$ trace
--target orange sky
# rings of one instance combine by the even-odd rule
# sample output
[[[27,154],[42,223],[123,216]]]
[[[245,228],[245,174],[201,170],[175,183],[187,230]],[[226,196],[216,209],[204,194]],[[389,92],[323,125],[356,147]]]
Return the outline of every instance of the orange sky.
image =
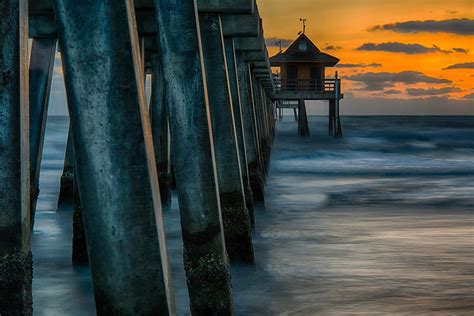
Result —
[[[263,19],[266,38],[278,38],[294,40],[301,29],[300,16],[308,20],[306,33],[322,51],[327,45],[340,46],[340,50],[325,51],[341,59],[340,63],[367,64],[377,63],[383,66],[376,68],[341,68],[337,69],[343,78],[355,73],[417,71],[431,77],[449,79],[453,83],[443,84],[435,84],[419,83],[412,85],[397,83],[389,89],[403,91],[396,95],[383,95],[381,91],[375,92],[364,91],[363,86],[347,79],[344,83],[345,91],[354,93],[355,97],[412,98],[405,93],[405,88],[441,88],[452,87],[463,90],[443,95],[455,99],[461,99],[465,96],[474,92],[474,69],[441,70],[449,65],[461,63],[474,62],[474,35],[463,35],[427,32],[413,34],[390,31],[368,31],[370,27],[398,22],[432,20],[445,20],[465,18],[474,19],[474,1],[470,0],[348,0],[258,0],[259,8]],[[408,44],[419,44],[430,48],[436,45],[442,50],[451,51],[455,48],[462,48],[470,51],[467,53],[452,52],[448,53],[438,52],[412,55],[398,53],[375,51],[360,51],[355,49],[366,43],[385,43],[396,42]],[[275,47],[269,47],[271,56],[279,50]],[[329,69],[327,73],[332,76],[336,69]]]

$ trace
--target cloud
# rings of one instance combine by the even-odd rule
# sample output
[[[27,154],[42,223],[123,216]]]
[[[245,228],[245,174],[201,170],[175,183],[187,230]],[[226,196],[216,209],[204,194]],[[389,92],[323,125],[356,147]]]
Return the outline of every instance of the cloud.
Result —
[[[391,95],[398,94],[402,93],[402,91],[394,89],[388,89],[390,90],[385,90],[384,89],[383,94]]]
[[[468,49],[460,48],[453,48],[453,51],[460,53],[462,53],[466,54],[470,51]]]
[[[293,41],[292,40],[275,37],[270,37],[272,38],[266,38],[266,40],[265,41],[267,46],[272,47],[279,47],[279,43],[281,40],[282,47],[286,47],[290,46]]]
[[[443,84],[452,83],[452,81],[447,79],[431,77],[424,74],[420,72],[412,71],[404,71],[402,72],[393,73],[385,72],[381,72],[377,73],[371,72],[359,74],[355,74],[346,78],[346,79],[357,82],[363,83],[365,86],[364,90],[371,91],[381,91],[387,88],[391,88],[397,83],[411,84],[422,83]]]
[[[432,88],[426,89],[410,88],[406,89],[408,95],[413,96],[434,96],[445,95],[449,93],[457,92],[461,92],[463,90],[457,87],[445,87],[443,88]]]
[[[338,64],[334,67],[343,68],[377,68],[382,67],[382,65],[378,63],[365,64],[363,63],[353,64],[347,63],[349,64]]]
[[[388,42],[384,43],[378,43],[380,44],[372,43],[366,43],[356,49],[360,51],[381,51],[397,53],[412,54],[418,54],[435,53],[439,52],[444,53],[450,53],[450,51],[443,50],[439,47],[435,45],[431,47],[427,47],[419,44],[410,44],[395,42]]]
[[[460,63],[447,66],[449,67],[443,68],[443,70],[460,69],[474,69],[474,62],[468,62],[464,63]]]
[[[454,19],[435,21],[436,20],[414,21],[399,22],[388,24],[375,26],[369,29],[369,31],[389,30],[401,33],[417,33],[421,32],[438,33],[450,33],[460,35],[474,35],[474,20],[466,18],[461,19]]]
[[[464,99],[469,100],[474,100],[474,93],[471,93],[466,95],[462,98]]]
[[[323,49],[328,51],[331,50],[340,50],[344,48],[340,46],[338,46],[332,45],[328,45]]]
[[[459,11],[451,10],[446,10],[446,13],[451,14],[457,14],[458,12]]]

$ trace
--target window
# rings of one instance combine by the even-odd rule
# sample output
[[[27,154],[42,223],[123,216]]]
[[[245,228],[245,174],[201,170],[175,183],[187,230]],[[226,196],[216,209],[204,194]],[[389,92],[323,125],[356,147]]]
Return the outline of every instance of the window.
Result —
[[[303,41],[300,41],[299,46],[299,51],[302,52],[306,52],[307,50],[307,42],[305,40],[301,40]]]

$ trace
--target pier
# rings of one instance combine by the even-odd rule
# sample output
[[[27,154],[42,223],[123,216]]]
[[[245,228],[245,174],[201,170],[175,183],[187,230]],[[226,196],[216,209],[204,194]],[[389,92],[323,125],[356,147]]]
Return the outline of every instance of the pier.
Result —
[[[322,52],[305,34],[306,24],[306,20],[302,18],[303,26],[303,30],[300,35],[284,52],[280,50],[278,54],[270,58],[271,66],[277,69],[277,73],[274,74],[275,90],[274,98],[278,112],[278,117],[282,118],[284,109],[293,109],[296,121],[298,122],[298,134],[301,136],[309,136],[309,128],[306,110],[305,100],[325,101],[329,102],[329,120],[328,135],[342,138],[342,127],[340,117],[340,101],[345,97],[341,92],[341,80],[336,71],[335,78],[330,78],[326,77],[326,67],[333,67],[339,62],[338,58]]]
[[[0,257],[0,313],[7,315],[32,315],[32,273],[31,236],[39,190],[39,175],[54,60],[57,49],[61,52],[70,120],[70,128],[59,203],[74,203],[73,263],[90,265],[97,315],[176,315],[162,211],[170,204],[172,184],[176,186],[181,218],[184,260],[192,315],[233,315],[230,263],[238,262],[252,264],[255,260],[252,238],[254,205],[263,201],[275,128],[274,97],[276,89],[265,41],[262,21],[255,0],[221,1],[143,0],[101,1],[42,0],[6,0],[1,3],[1,69],[3,76],[0,92]],[[152,97],[149,103],[145,95],[147,75],[152,81]],[[33,40],[30,57],[28,39]]]

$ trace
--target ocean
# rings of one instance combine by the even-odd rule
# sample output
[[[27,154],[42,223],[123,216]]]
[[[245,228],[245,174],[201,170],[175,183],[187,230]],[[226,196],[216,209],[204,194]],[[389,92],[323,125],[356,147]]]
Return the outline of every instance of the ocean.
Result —
[[[254,240],[256,262],[254,266],[236,265],[232,267],[235,315],[474,315],[474,117],[342,117],[344,138],[338,139],[327,136],[327,117],[310,116],[311,138],[297,137],[297,127],[292,117],[287,116],[278,122],[266,192],[266,205],[257,207]],[[69,118],[50,116],[48,120],[41,172],[39,201],[32,243],[34,262],[33,294],[35,315],[95,315],[89,268],[73,268],[71,262],[72,205],[56,210]],[[179,209],[174,195],[171,209],[164,212],[166,229],[178,315],[189,315],[187,292],[182,260],[182,242],[180,236]]]

